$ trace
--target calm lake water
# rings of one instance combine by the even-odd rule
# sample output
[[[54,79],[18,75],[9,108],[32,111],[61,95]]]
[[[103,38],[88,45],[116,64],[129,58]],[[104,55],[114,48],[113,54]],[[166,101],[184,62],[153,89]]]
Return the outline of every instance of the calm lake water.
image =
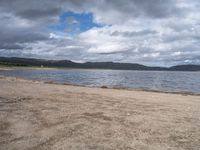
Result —
[[[19,77],[29,79],[40,80],[55,81],[53,82],[72,84],[76,85],[95,86],[99,87],[104,85],[110,87],[126,88],[139,89],[154,90],[174,92],[187,92],[200,93],[200,72],[173,72],[151,71],[136,71],[114,70],[97,70],[93,69],[89,70],[77,69],[43,69],[45,70],[39,69],[16,69],[14,70],[4,71],[0,71],[0,75]]]

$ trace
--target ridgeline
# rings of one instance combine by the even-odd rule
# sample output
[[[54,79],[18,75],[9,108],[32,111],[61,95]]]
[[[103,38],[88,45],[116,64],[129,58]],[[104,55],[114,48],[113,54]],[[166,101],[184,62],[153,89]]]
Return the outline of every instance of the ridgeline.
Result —
[[[123,70],[133,70],[160,71],[200,71],[200,65],[194,65],[190,64],[186,65],[180,65],[169,67],[155,67],[147,66],[139,64],[133,63],[125,63],[105,62],[91,62],[79,63],[73,62],[69,60],[50,60],[40,59],[28,58],[8,57],[0,57],[0,65],[5,66],[11,66],[15,67],[19,66],[26,67],[48,67],[67,68],[72,68],[91,69],[104,69]]]

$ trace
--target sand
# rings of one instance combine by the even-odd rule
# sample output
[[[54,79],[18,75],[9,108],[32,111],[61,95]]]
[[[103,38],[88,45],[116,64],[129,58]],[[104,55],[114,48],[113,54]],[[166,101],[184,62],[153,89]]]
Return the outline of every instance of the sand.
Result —
[[[35,150],[39,149],[52,150],[83,150],[87,149],[108,150],[112,150],[119,149],[124,150],[128,149],[139,150],[200,150],[200,96],[196,95],[178,94],[126,90],[94,88],[65,85],[52,84],[41,82],[19,79],[8,77],[0,77],[0,150]]]

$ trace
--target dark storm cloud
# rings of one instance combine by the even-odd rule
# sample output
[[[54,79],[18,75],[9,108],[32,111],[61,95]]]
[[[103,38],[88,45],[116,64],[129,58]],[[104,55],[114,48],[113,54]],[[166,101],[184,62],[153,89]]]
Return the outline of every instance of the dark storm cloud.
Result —
[[[4,31],[0,30],[1,34],[0,39],[1,42],[10,43],[26,43],[39,41],[48,39],[48,36],[43,33],[36,32],[28,30],[11,30],[7,31],[3,30]]]
[[[166,17],[179,12],[179,10],[176,6],[174,1],[172,0],[163,1],[159,0],[119,0],[111,1],[113,0],[103,0],[97,1],[83,0],[85,1],[79,0],[33,0],[35,1],[29,0],[1,0],[0,3],[0,8],[5,10],[6,11],[11,12],[19,16],[23,17],[27,19],[36,19],[40,18],[53,17],[58,15],[63,11],[71,10],[78,11],[86,11],[84,12],[94,11],[98,16],[98,12],[101,13],[110,13],[113,11],[132,17],[143,15],[157,18]]]
[[[24,48],[23,44],[28,43],[35,43],[33,42],[48,40],[49,36],[47,33],[36,30],[38,29],[31,28],[27,29],[17,28],[9,28],[5,26],[3,28],[1,25],[0,32],[0,49],[10,50],[15,49],[22,49]]]
[[[135,4],[139,7],[139,11],[141,9],[142,12],[145,12],[145,15],[158,18],[166,17],[179,13],[179,9],[176,7],[174,0],[169,0],[165,1],[161,0],[148,0],[148,3],[147,0],[134,0]]]
[[[174,5],[176,3],[172,0],[166,0],[168,1],[159,0],[129,0],[123,1],[119,0],[113,1],[109,0],[105,0],[105,3],[115,9],[128,14],[135,16],[139,15],[143,15],[151,17],[159,18],[166,17],[178,12],[178,8]]]
[[[22,46],[18,44],[14,44],[12,43],[13,44],[9,43],[0,43],[0,49],[10,50],[11,48],[12,50],[19,49],[23,49],[23,46]]]
[[[51,16],[57,16],[55,15],[59,14],[60,10],[59,8],[54,8],[50,9],[45,9],[41,10],[33,9],[25,10],[18,12],[17,11],[17,15],[18,15],[25,18],[30,19],[38,19]]]
[[[60,6],[59,1],[57,2],[52,1],[54,0],[33,0],[35,1],[29,0],[1,0],[0,3],[0,8],[4,10],[4,11],[11,12],[16,15],[22,17],[26,18],[27,19],[35,19],[48,17],[52,17],[57,16],[61,9]]]

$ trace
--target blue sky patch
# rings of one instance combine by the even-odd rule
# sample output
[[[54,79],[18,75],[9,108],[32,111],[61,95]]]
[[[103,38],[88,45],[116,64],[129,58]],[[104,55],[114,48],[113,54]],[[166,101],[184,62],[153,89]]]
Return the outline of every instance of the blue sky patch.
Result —
[[[97,24],[93,22],[93,17],[92,13],[82,13],[80,14],[68,11],[68,12],[63,13],[59,18],[59,22],[56,24],[49,26],[50,29],[54,31],[65,32],[69,33],[70,34],[78,34],[78,33],[86,31],[94,27],[102,27],[102,25]]]

